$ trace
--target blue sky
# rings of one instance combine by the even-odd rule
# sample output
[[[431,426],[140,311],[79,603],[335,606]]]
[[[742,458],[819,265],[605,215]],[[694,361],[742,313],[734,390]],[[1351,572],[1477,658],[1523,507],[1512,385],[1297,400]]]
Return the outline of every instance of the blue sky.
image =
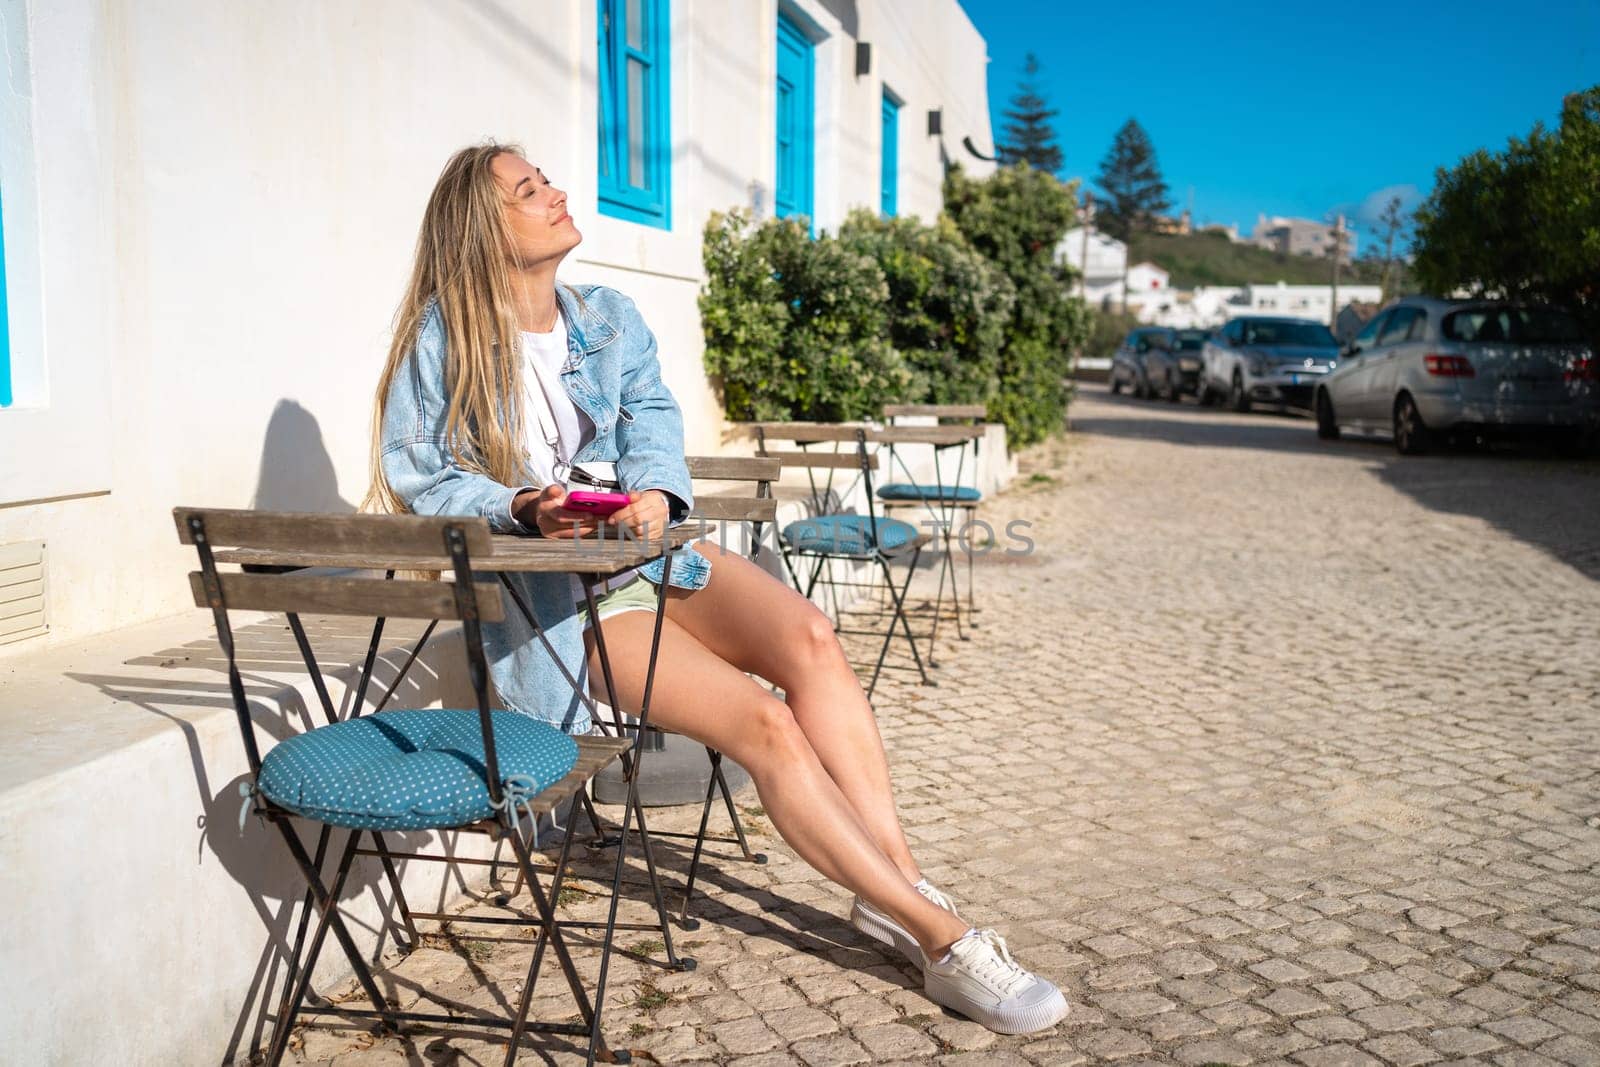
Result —
[[[1043,94],[1057,111],[1056,126],[1065,157],[1063,177],[1093,176],[1122,122],[1135,117],[1151,136],[1176,209],[1186,205],[1191,187],[1197,222],[1238,223],[1248,235],[1259,213],[1321,218],[1341,209],[1367,223],[1393,190],[1413,206],[1432,186],[1435,169],[1479,147],[1502,148],[1509,136],[1526,134],[1536,120],[1556,123],[1563,94],[1600,83],[1600,0],[1522,0],[1516,3],[1348,0],[1331,6],[1258,2],[1094,4],[1039,0],[960,0],[988,44],[990,109],[997,138],[1029,50],[1039,56]]]

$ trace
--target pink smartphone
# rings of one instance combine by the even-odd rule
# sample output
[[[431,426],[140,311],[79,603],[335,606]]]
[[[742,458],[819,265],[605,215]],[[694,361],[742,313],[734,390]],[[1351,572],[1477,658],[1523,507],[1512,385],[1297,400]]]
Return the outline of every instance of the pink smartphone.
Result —
[[[619,510],[631,502],[627,493],[601,492],[594,492],[578,490],[568,492],[563,506],[572,510],[588,512],[600,516],[607,516]]]

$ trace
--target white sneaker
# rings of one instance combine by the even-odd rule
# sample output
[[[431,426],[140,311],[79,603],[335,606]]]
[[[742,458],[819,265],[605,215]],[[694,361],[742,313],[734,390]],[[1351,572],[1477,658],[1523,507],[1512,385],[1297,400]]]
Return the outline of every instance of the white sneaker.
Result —
[[[1026,1034],[1052,1027],[1069,1013],[1063,994],[1052,984],[1020,967],[1012,958],[1002,937],[992,929],[973,930],[955,942],[945,960],[928,960],[925,966],[925,994],[933,1001],[1002,1034]]]
[[[893,918],[856,896],[852,904],[851,921],[856,929],[879,942],[896,948],[920,968],[924,963],[924,955],[914,937]],[[914,888],[930,902],[956,915],[956,908],[949,897],[923,879],[914,884]]]

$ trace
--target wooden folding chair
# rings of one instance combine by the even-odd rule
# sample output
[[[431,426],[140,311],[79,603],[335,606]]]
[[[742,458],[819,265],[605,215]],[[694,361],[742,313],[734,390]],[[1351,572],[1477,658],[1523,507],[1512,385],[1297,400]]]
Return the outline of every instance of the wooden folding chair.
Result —
[[[201,569],[189,575],[196,605],[211,608],[250,772],[247,788],[254,813],[276,826],[306,884],[318,920],[307,941],[308,906],[291,949],[266,1064],[280,1063],[296,1019],[302,1013],[459,1029],[479,1027],[509,1031],[505,1064],[513,1063],[527,1032],[555,1033],[588,1038],[588,1063],[598,1054],[626,1064],[628,1053],[606,1047],[601,1030],[606,975],[614,939],[625,848],[619,847],[608,923],[585,924],[557,921],[553,908],[572,835],[567,835],[555,883],[545,892],[520,827],[578,794],[600,768],[629,753],[637,766],[639,743],[618,737],[572,737],[518,713],[491,710],[480,623],[505,618],[498,584],[472,581],[473,568],[493,570],[493,541],[482,519],[358,515],[330,516],[178,508],[174,512],[180,540],[196,547]],[[509,1017],[401,1011],[385,1000],[337,905],[357,855],[380,855],[414,945],[413,917],[537,926],[538,934],[517,1008]],[[397,710],[361,715],[359,702],[346,720],[338,721],[298,617],[302,613],[460,620],[476,708]],[[447,916],[409,912],[391,858],[456,862],[454,856],[389,852],[383,834],[403,830],[471,832],[510,842],[521,878],[529,887],[537,915]],[[285,739],[262,757],[235,654],[229,611],[260,610],[288,613],[319,698],[333,722]],[[372,1006],[366,1009],[307,1003],[312,973],[331,929]],[[547,945],[553,953],[578,1007],[581,1022],[529,1021],[528,1014]],[[374,567],[390,569],[385,580],[354,573],[220,573],[218,555],[270,565],[286,554],[360,572]],[[601,961],[593,1001],[581,980],[561,930],[571,926],[602,926]],[[331,879],[324,881],[321,863],[333,826],[350,830]],[[292,823],[298,817],[321,824],[321,839],[314,862]],[[442,571],[451,572],[446,580],[392,579],[394,571]],[[363,834],[371,837],[374,849],[360,849]],[[639,724],[648,729],[648,697]]]
[[[870,700],[897,631],[904,636],[923,684],[933,686],[905,613],[905,597],[929,534],[899,519],[878,515],[872,473],[879,468],[879,454],[867,446],[884,432],[863,425],[755,422],[758,455],[780,459],[785,467],[805,468],[810,486],[811,517],[784,526],[778,537],[786,566],[797,589],[809,599],[820,583],[831,593],[835,631],[880,636],[876,631],[854,631],[843,629],[843,616],[836,592],[842,588],[877,588],[876,581],[865,583],[836,579],[831,570],[833,563],[868,563],[880,571],[890,600],[890,617],[866,691]],[[867,503],[867,515],[838,512],[838,502],[859,483]],[[904,580],[897,587],[891,565],[905,560],[907,564]],[[840,490],[834,484],[841,471],[853,472],[851,482]],[[798,447],[790,450],[769,450],[768,442],[792,442]],[[795,562],[811,565],[803,579]],[[833,445],[831,450],[813,450],[813,445]]]
[[[958,636],[965,641],[961,604],[951,539],[961,546],[967,562],[967,593],[966,626],[977,629],[973,573],[972,527],[983,495],[976,484],[981,437],[988,409],[982,404],[887,404],[882,411],[890,429],[916,430],[920,428],[901,425],[897,420],[910,417],[934,418],[936,424],[923,442],[933,447],[934,482],[919,482],[910,471],[892,438],[886,442],[891,479],[897,465],[905,481],[890,481],[878,487],[877,496],[887,512],[905,508],[921,508],[940,529],[944,548],[933,612],[935,637],[942,612],[945,583],[948,576]],[[947,452],[956,452],[955,468],[947,481],[944,467]],[[970,480],[963,480],[969,444],[971,448]],[[964,512],[962,527],[956,527],[956,512]]]

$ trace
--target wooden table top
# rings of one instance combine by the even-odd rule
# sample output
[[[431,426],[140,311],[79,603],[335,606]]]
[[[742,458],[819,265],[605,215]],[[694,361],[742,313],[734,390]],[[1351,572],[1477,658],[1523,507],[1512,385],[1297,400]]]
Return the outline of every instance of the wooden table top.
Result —
[[[554,539],[512,534],[495,534],[491,537],[492,553],[472,556],[474,570],[489,572],[611,574],[634,567],[659,557],[663,550],[662,538],[653,536],[649,542],[619,539],[614,530],[605,538]],[[368,570],[443,571],[452,568],[448,556],[377,558],[369,554],[343,553],[314,553],[283,550],[220,549],[214,556],[219,563]],[[693,520],[668,530],[667,541],[675,548],[708,534],[709,525]]]
[[[834,441],[851,442],[856,440],[858,431],[863,431],[866,441],[885,444],[922,444],[945,445],[961,444],[985,436],[985,427],[981,425],[887,426],[857,423],[756,422],[744,425],[753,436],[758,428],[771,440],[802,442]]]

